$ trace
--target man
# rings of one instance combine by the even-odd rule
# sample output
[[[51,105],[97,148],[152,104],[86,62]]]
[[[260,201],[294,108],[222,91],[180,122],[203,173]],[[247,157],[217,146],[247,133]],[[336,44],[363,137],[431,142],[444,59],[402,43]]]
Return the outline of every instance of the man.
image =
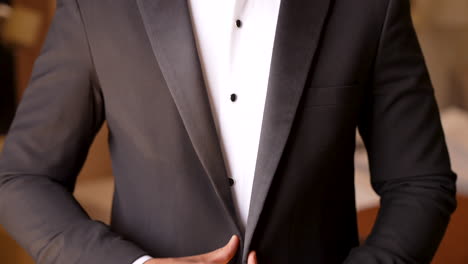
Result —
[[[19,243],[24,246],[39,263],[261,263],[341,263],[352,264],[429,263],[444,233],[451,214],[455,208],[455,175],[451,169],[432,87],[411,21],[408,0],[314,0],[251,1],[117,0],[59,0],[55,19],[27,90],[17,112],[0,161],[0,221]],[[110,146],[116,183],[111,227],[89,219],[72,195],[75,179],[85,159],[89,146],[104,120],[108,121]],[[381,197],[381,208],[372,233],[364,244],[359,246],[356,219],[353,167],[356,126],[368,149],[373,187]]]

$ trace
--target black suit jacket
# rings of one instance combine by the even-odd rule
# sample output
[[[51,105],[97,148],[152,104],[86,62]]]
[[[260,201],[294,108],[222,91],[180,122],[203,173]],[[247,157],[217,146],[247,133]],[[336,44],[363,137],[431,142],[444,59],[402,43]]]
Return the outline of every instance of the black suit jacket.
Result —
[[[235,213],[229,184],[204,84],[186,0],[58,0],[57,12],[28,88],[20,105],[0,159],[0,223],[41,263],[129,264],[143,254],[159,257],[178,257],[208,252],[223,245],[233,233],[241,237],[241,247],[233,263],[245,263],[247,252],[257,250],[260,264],[290,263],[361,264],[429,263],[443,235],[451,214],[455,208],[455,175],[451,169],[432,87],[410,17],[409,2],[405,0],[283,0],[280,9],[252,197],[247,227],[243,231]],[[90,220],[72,196],[75,179],[85,159],[89,145],[105,119],[110,130],[109,140],[116,183],[111,226]],[[359,245],[356,218],[353,159],[356,127],[360,130],[369,154],[373,187],[381,198],[381,209],[371,235],[363,245]]]

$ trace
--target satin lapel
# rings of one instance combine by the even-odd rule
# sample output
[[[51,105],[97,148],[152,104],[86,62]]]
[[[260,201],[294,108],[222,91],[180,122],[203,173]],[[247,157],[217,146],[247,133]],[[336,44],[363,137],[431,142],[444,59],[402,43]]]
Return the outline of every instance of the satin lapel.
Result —
[[[316,0],[312,1],[304,0],[283,0],[281,4],[272,58],[268,89],[264,114],[255,175],[247,225],[243,255],[243,260],[246,259],[254,232],[265,202],[266,197],[289,135],[303,89],[317,48],[321,37],[321,32],[329,10],[331,0]]]
[[[212,114],[199,60],[192,28],[188,4],[186,0],[137,0],[140,11],[152,48],[165,79],[196,152],[212,184],[224,207],[231,218],[238,231],[240,230],[235,211],[218,137]]]

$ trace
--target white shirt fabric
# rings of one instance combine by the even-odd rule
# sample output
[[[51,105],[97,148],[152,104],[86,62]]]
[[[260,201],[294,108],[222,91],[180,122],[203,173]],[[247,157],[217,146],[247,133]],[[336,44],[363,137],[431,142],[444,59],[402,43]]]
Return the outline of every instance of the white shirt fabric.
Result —
[[[218,134],[228,175],[234,182],[232,191],[236,209],[244,227],[246,226],[252,189],[264,109],[274,41],[281,0],[188,0],[195,39],[210,103]],[[234,101],[230,100],[234,93],[236,97]]]
[[[246,226],[254,175],[266,95],[280,0],[190,0],[189,2],[199,55],[214,117],[229,177],[234,179],[233,191],[234,199],[242,223]],[[237,100],[232,103],[231,98],[232,93],[237,96]],[[236,20],[241,20],[240,28],[236,24]]]
[[[146,256],[148,255],[141,257],[131,264],[143,264],[147,261],[151,260],[153,258],[150,256]]]

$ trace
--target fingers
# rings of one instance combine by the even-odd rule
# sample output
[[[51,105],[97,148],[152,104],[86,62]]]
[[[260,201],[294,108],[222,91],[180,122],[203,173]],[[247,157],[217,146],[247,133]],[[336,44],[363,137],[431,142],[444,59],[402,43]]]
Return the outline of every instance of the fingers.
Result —
[[[239,243],[239,238],[235,235],[233,235],[227,245],[224,247],[226,252],[228,256],[228,261],[234,257],[238,249],[240,242]]]
[[[202,263],[223,264],[227,264],[235,255],[238,249],[240,242],[238,237],[234,235],[224,247],[218,249],[208,253],[193,256],[177,258],[162,258],[150,260],[147,264],[170,264],[193,263]]]
[[[248,259],[248,264],[259,264],[257,263],[257,259],[256,252],[255,251],[251,251],[249,254]]]
[[[223,264],[227,264],[235,255],[238,249],[239,245],[239,239],[238,237],[234,235],[225,246],[209,253],[201,255],[200,256],[201,260],[207,262],[211,262]]]
[[[229,242],[219,251],[218,252],[215,259],[220,261],[220,263],[228,263],[235,255],[238,249],[239,245],[239,239],[236,235],[232,236]]]

